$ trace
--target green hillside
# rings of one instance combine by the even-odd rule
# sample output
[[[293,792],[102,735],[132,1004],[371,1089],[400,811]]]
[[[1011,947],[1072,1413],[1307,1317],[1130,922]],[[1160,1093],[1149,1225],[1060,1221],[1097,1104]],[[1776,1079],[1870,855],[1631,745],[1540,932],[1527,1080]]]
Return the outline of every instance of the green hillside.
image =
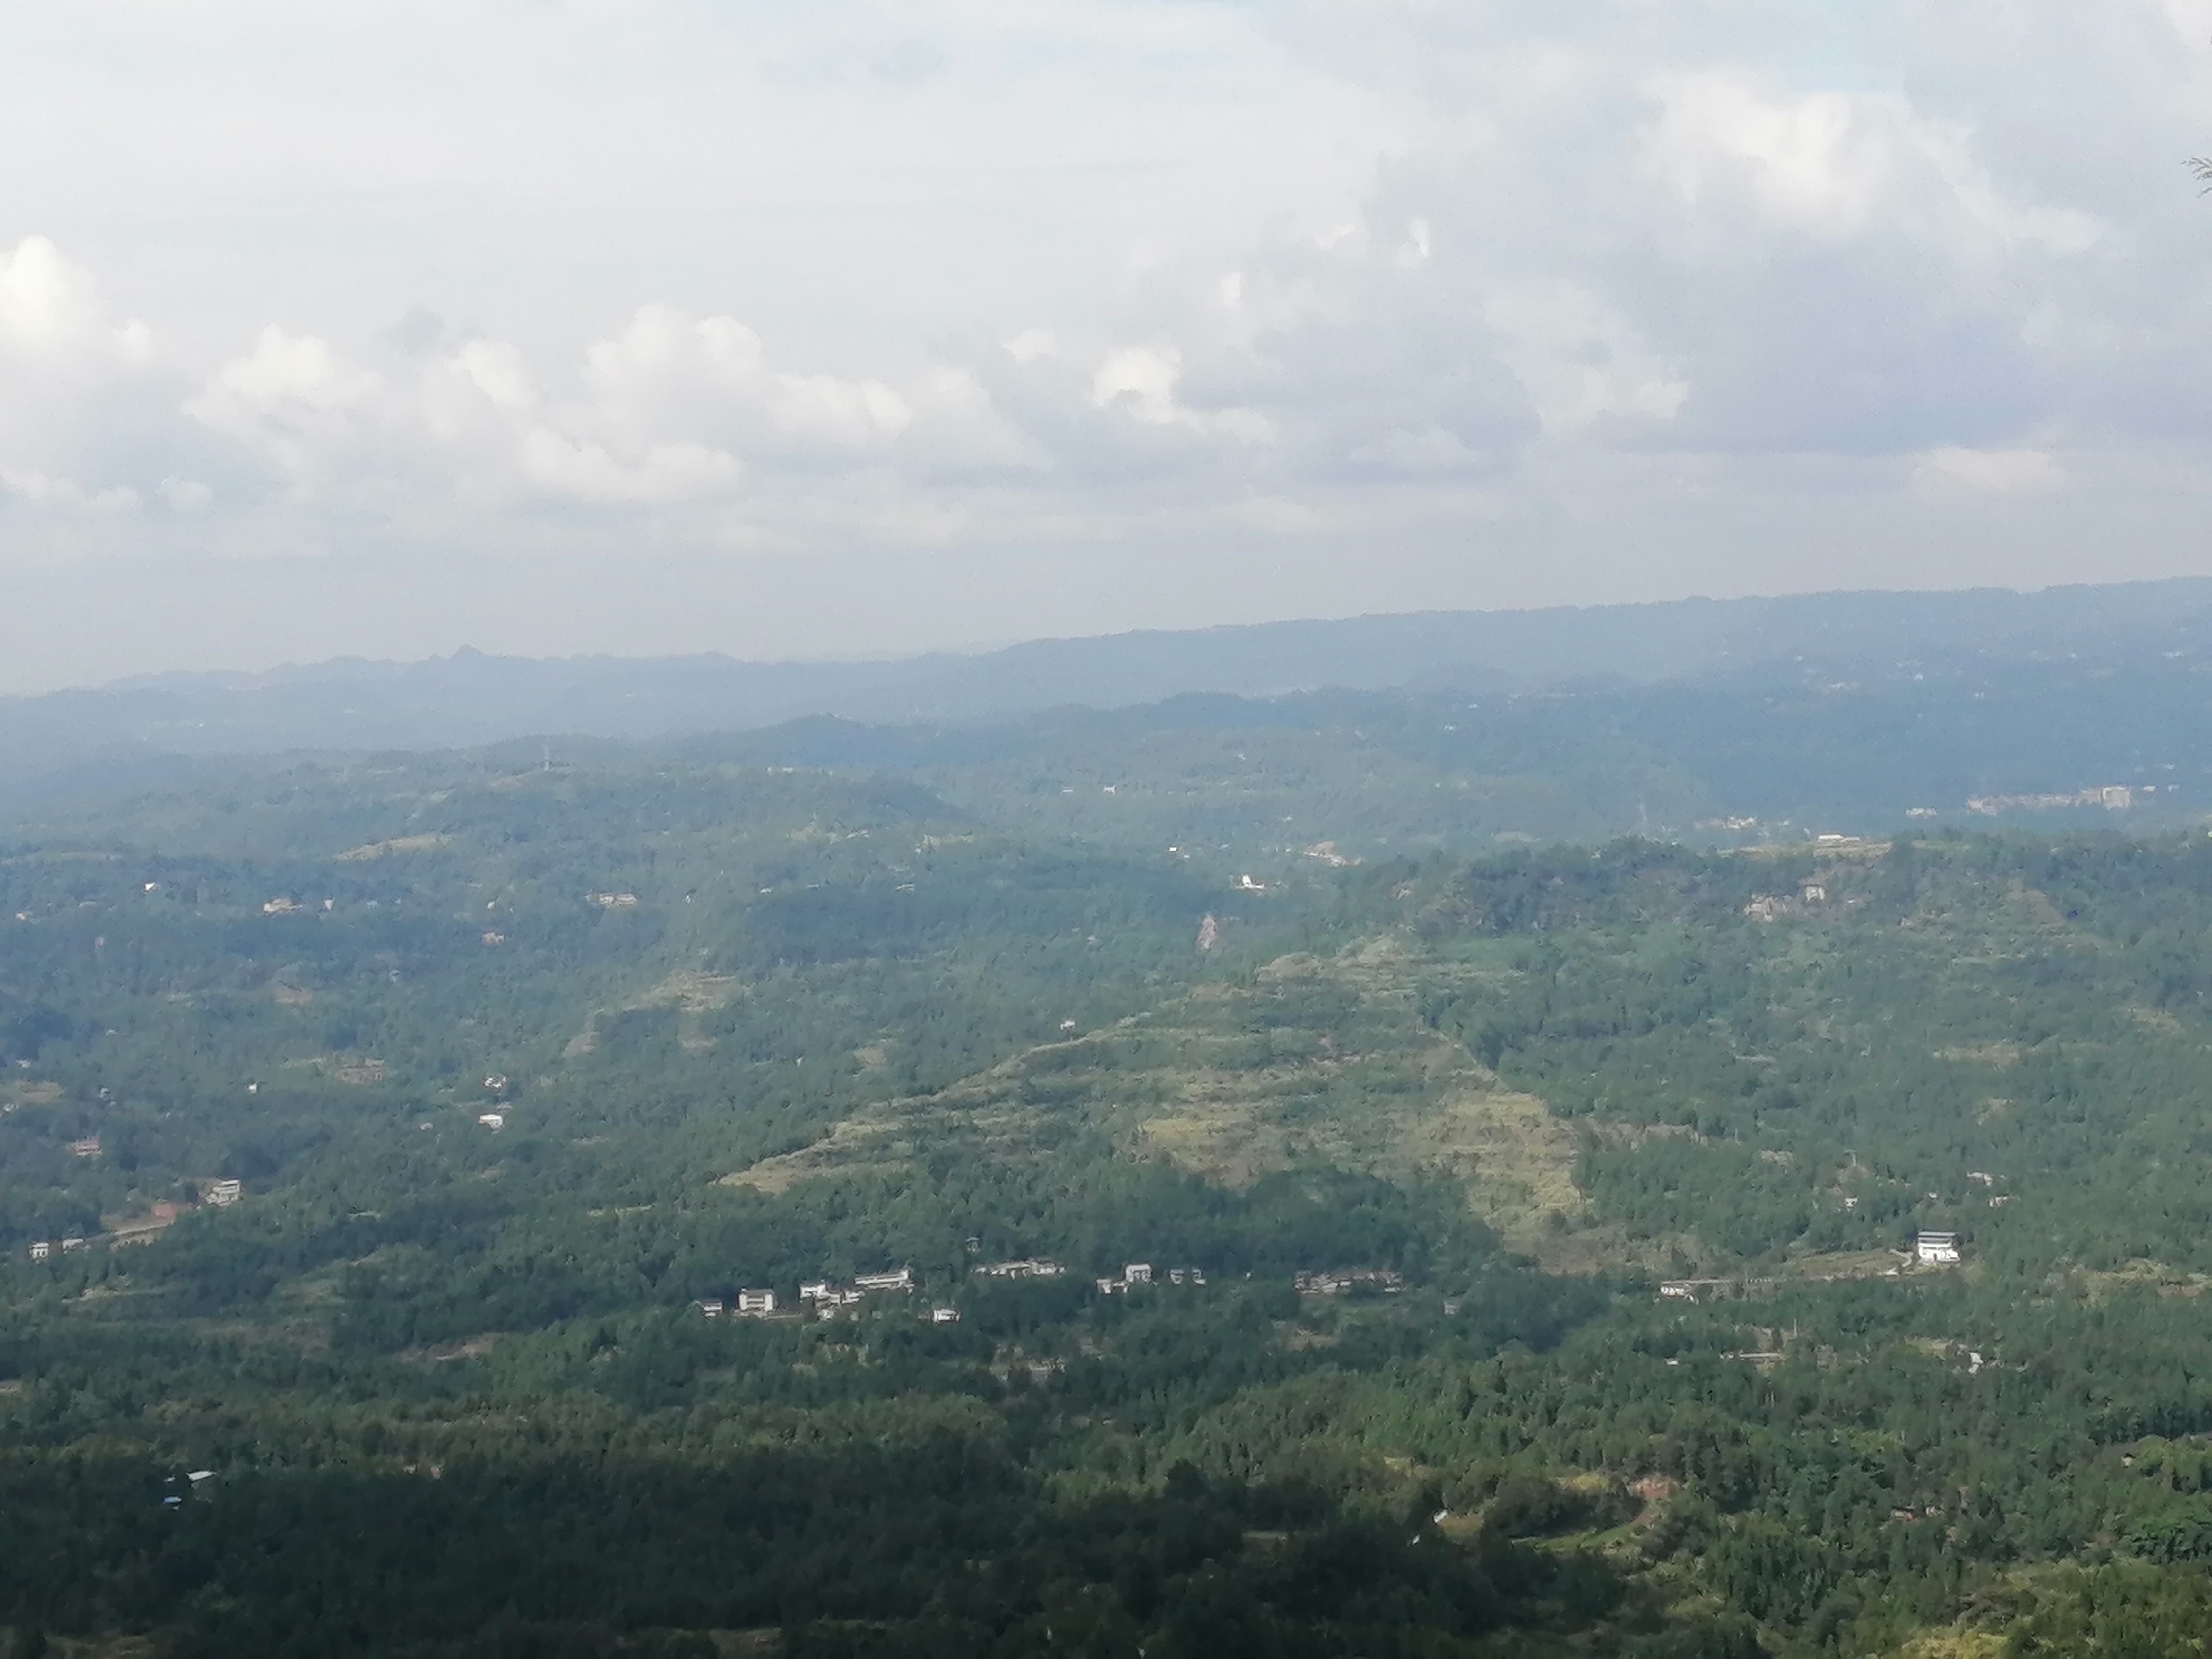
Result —
[[[796,768],[785,760],[616,750],[550,765],[531,749],[268,766],[21,830],[0,855],[0,1611],[19,1650],[122,1654],[1440,1654],[2188,1653],[2212,1605],[2212,1258],[2203,1195],[2212,1189],[2212,843],[2202,828],[2065,838],[1960,834],[1707,849],[1649,840],[1242,861],[1142,833],[1097,834],[1006,773]],[[801,1288],[903,1267],[911,1283],[818,1306]],[[1957,1235],[1957,1263],[1916,1260],[1922,1231]],[[769,1318],[738,1317],[742,1291],[774,1293]]]

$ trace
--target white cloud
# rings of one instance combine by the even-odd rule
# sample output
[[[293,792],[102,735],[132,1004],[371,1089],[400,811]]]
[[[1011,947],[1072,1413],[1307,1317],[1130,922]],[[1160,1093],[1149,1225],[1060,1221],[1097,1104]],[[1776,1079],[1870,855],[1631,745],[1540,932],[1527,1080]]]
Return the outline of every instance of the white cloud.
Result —
[[[50,352],[79,345],[99,334],[99,318],[90,276],[64,259],[56,245],[46,237],[34,236],[24,238],[0,263],[0,345],[16,353]]]
[[[35,472],[0,468],[0,490],[34,507],[69,513],[108,514],[129,512],[138,505],[137,493],[126,486],[94,490],[73,479],[52,477]]]
[[[2067,481],[2065,471],[2048,451],[2031,448],[1984,450],[1945,446],[1919,457],[1913,472],[1915,484],[1928,493],[1999,497],[2043,494],[2062,487]]]
[[[1317,0],[1279,9],[1096,0],[1008,9],[930,0],[893,10],[408,5],[409,31],[364,10],[225,4],[134,10],[143,38],[114,54],[63,8],[36,29],[0,20],[0,145],[99,116],[111,142],[63,156],[17,193],[0,256],[0,461],[11,561],[125,543],[197,548],[842,550],[882,545],[1057,550],[1268,538],[1361,558],[1379,535],[1551,569],[1563,524],[1600,550],[1577,597],[1650,579],[1627,549],[1673,514],[1686,545],[1755,563],[1841,521],[1838,499],[1971,512],[2011,495],[2084,503],[2118,471],[2085,457],[2099,447],[2188,456],[2212,439],[2212,320],[2201,270],[2208,226],[2180,161],[2211,147],[2212,0],[2012,1],[1933,10],[1900,0],[1781,17],[1719,0],[1436,7],[1430,0]],[[1732,515],[1753,497],[1800,517],[1752,540]],[[460,70],[493,41],[506,67],[495,86]],[[175,70],[188,37],[205,75]]]
[[[398,425],[400,414],[380,376],[345,359],[324,340],[270,326],[263,330],[250,353],[224,363],[185,410],[192,418],[245,446],[269,462],[297,488],[343,467],[347,460],[373,448],[378,436]]]
[[[1651,137],[1651,164],[1689,207],[1723,206],[1731,192],[1745,194],[1765,219],[1817,238],[1834,240],[1878,228],[1902,228],[1933,236],[1972,226],[2008,245],[2028,244],[2060,255],[2084,252],[2102,230],[2093,216],[2068,208],[2013,203],[1993,182],[1963,127],[1928,118],[1897,95],[1823,91],[1795,97],[1767,92],[1740,70],[1722,67],[1658,78],[1651,89],[1661,111]]]
[[[182,514],[196,513],[207,511],[214,504],[215,496],[212,487],[200,480],[168,476],[162,480],[157,486],[159,494],[172,511]]]

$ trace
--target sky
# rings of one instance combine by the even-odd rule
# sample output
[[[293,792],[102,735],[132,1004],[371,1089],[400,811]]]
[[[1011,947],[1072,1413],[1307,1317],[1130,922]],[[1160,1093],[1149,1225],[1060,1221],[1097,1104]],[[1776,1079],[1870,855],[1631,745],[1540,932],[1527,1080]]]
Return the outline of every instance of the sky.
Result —
[[[2212,213],[2186,163],[2212,148],[2212,0],[1323,0],[1280,4],[1170,0],[81,0],[0,9],[0,690],[31,690],[162,670],[451,652],[862,657],[1147,626],[1863,588],[2018,587],[2212,573],[2205,448],[2212,439]]]

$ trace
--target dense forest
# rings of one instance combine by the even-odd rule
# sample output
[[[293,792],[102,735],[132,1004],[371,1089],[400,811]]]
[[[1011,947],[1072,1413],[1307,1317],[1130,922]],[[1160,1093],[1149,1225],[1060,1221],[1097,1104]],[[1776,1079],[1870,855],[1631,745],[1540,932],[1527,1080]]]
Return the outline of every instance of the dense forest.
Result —
[[[1058,747],[868,755],[844,730],[688,743],[268,760],[28,820],[0,836],[0,1617],[15,1655],[1432,1655],[2198,1654],[2212,1611],[2212,841],[2178,813],[2109,831],[1510,842],[1370,810],[1407,792],[1352,764],[1300,775],[1264,731],[1179,715],[1059,718]],[[1405,704],[1360,734],[1399,753],[1460,741]],[[1230,745],[1261,779],[1235,808],[1189,782]]]

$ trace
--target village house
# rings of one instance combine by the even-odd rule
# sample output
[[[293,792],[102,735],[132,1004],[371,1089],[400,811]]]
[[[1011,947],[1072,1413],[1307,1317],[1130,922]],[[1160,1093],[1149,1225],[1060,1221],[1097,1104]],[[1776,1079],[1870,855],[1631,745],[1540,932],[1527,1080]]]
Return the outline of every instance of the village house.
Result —
[[[289,897],[277,897],[266,901],[262,907],[263,913],[270,915],[288,914],[297,911],[302,907]]]
[[[1151,1283],[1153,1277],[1152,1265],[1148,1263],[1131,1263],[1125,1266],[1122,1275],[1124,1283],[1130,1286]]]
[[[604,909],[628,908],[636,906],[639,901],[634,893],[626,892],[611,892],[607,893],[594,893],[588,896],[590,902]]]
[[[1957,1233],[1951,1231],[1923,1230],[1916,1233],[1915,1238],[1915,1255],[1917,1262],[1925,1265],[1955,1264],[1961,1260]]]
[[[962,1315],[955,1306],[938,1306],[931,1309],[930,1317],[931,1324],[941,1325],[959,1322]]]
[[[60,1248],[64,1254],[72,1253],[81,1250],[86,1248],[86,1241],[83,1236],[73,1236],[61,1238]]]
[[[999,1279],[1051,1278],[1062,1275],[1065,1270],[1062,1264],[1046,1258],[1029,1258],[981,1265],[975,1270],[982,1277]]]
[[[477,1121],[480,1125],[496,1131],[503,1129],[505,1120],[505,1113],[497,1111],[486,1111],[478,1115]]]
[[[772,1290],[740,1289],[736,1300],[736,1311],[740,1317],[765,1317],[774,1313],[777,1297]]]
[[[72,1141],[67,1147],[72,1155],[79,1159],[88,1159],[99,1156],[101,1151],[101,1141],[99,1135],[92,1135]]]
[[[51,1253],[50,1241],[40,1240],[32,1242],[29,1246],[29,1259],[35,1262],[48,1260]]]
[[[713,1319],[720,1318],[725,1311],[722,1300],[711,1298],[696,1300],[694,1305],[705,1318]]]
[[[242,1181],[236,1179],[224,1179],[212,1181],[204,1191],[204,1200],[208,1205],[218,1207],[225,1207],[239,1203],[243,1195]]]
[[[804,1282],[799,1287],[798,1295],[802,1304],[811,1303],[815,1306],[817,1317],[823,1319],[834,1319],[841,1307],[857,1306],[864,1300],[864,1293],[857,1288],[841,1288],[830,1281]]]
[[[896,1291],[911,1293],[914,1287],[911,1267],[902,1267],[895,1269],[855,1275],[854,1285],[859,1291],[869,1293]]]
[[[1301,1294],[1336,1294],[1362,1287],[1377,1288],[1387,1294],[1395,1294],[1402,1289],[1402,1275],[1395,1270],[1363,1268],[1336,1269],[1325,1272],[1302,1272],[1294,1274],[1294,1286]]]

